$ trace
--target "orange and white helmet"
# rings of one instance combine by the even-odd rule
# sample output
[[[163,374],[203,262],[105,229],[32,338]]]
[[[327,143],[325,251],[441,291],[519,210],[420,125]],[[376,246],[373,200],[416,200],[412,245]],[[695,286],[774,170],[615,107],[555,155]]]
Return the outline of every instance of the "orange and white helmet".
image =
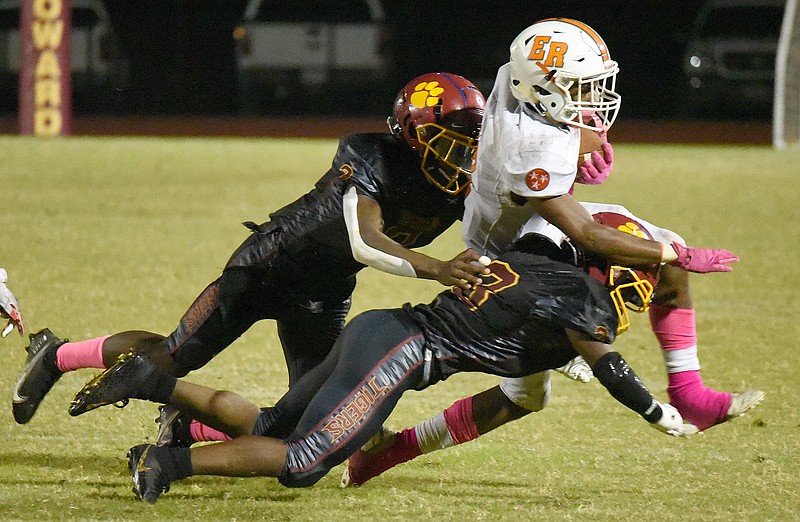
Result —
[[[616,118],[622,98],[615,91],[618,64],[610,58],[609,51],[600,35],[585,23],[565,18],[551,18],[536,22],[521,32],[512,43],[510,49],[511,89],[514,96],[553,121],[595,131],[608,130]],[[599,117],[602,123],[601,129],[587,124],[593,115]]]

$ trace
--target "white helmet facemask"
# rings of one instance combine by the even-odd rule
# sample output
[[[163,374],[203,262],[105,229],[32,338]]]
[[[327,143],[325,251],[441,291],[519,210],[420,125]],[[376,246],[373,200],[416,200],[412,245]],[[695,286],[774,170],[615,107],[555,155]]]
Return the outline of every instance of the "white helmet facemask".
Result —
[[[615,92],[618,64],[611,59],[604,41],[590,26],[575,20],[558,18],[539,21],[526,29],[516,37],[511,46],[511,89],[514,96],[541,114],[556,122],[596,131],[607,130],[612,126],[620,107],[621,97]],[[602,124],[600,128],[587,124],[596,115]]]

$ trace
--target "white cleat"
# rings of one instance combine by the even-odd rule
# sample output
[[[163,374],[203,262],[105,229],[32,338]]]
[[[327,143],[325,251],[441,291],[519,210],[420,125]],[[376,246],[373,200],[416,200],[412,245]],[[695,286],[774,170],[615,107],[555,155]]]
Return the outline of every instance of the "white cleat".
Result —
[[[565,365],[554,370],[573,380],[585,383],[589,382],[594,376],[591,368],[585,360],[580,355],[570,361]]]
[[[761,403],[765,397],[765,392],[758,390],[748,390],[740,393],[733,394],[730,406],[727,412],[727,420],[743,415],[746,412]]]

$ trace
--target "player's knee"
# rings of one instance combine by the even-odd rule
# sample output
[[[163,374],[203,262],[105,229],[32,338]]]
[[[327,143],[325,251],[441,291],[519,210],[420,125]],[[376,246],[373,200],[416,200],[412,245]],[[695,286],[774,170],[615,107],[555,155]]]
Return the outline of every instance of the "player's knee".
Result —
[[[512,399],[512,402],[518,406],[532,412],[537,412],[543,410],[549,402],[550,394],[550,388],[548,384],[547,389],[522,396],[518,396]]]
[[[690,308],[693,306],[690,292],[688,272],[681,268],[667,264],[661,267],[659,277],[659,281],[652,298],[653,303],[663,306],[677,308]]]
[[[346,458],[337,459],[338,452],[342,449],[334,444],[330,445],[323,441],[324,437],[317,437],[313,435],[303,437],[289,437],[290,440],[283,440],[286,447],[286,455],[283,468],[277,479],[284,486],[293,488],[306,487],[314,485],[329,472],[331,468]]]
[[[537,412],[543,410],[549,401],[551,390],[551,386],[549,376],[549,372],[542,373],[517,379],[503,379],[500,386],[502,391],[513,404],[529,412]]]
[[[283,486],[293,488],[301,488],[313,486],[315,484],[328,473],[329,469],[323,469],[315,468],[311,471],[307,471],[301,472],[293,471],[289,468],[285,467],[281,474],[278,476],[278,480]]]

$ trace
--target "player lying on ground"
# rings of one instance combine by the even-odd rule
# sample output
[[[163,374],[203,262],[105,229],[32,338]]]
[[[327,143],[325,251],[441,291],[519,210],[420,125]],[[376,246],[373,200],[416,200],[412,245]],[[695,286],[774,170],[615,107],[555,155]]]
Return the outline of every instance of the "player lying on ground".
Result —
[[[502,378],[501,384],[471,397],[459,400],[438,414],[414,426],[395,433],[384,430],[363,449],[359,450],[350,457],[341,482],[342,487],[362,484],[399,464],[428,453],[470,441],[504,424],[541,410],[546,406],[550,393],[549,371],[517,378]],[[673,233],[633,216],[626,208],[614,205],[582,203],[598,223],[657,241],[676,240],[683,241]],[[622,295],[611,293],[621,317],[620,331],[626,329],[629,323],[626,307],[636,312],[646,312],[649,300],[658,297],[658,292],[672,287],[672,281],[663,282],[663,274],[687,273],[680,268],[665,264],[658,269],[658,278],[651,278],[637,287],[646,298],[624,300]],[[764,395],[761,391],[748,391],[736,395],[729,411],[720,413],[728,420],[740,415],[760,402]],[[554,244],[570,245],[565,235],[551,224],[541,229],[541,234],[552,240]],[[172,439],[164,441],[168,444],[182,444],[188,439],[175,428]],[[691,371],[679,365],[686,360],[666,358],[668,367],[673,366],[676,371]],[[644,281],[646,272],[633,271]],[[609,276],[616,275],[622,277],[626,274],[608,271]]]
[[[290,386],[325,358],[342,329],[349,310],[357,272],[367,266],[400,276],[425,278],[467,289],[478,283],[485,268],[473,262],[479,257],[469,250],[446,262],[412,250],[430,243],[463,216],[463,197],[473,165],[483,112],[484,97],[472,83],[462,77],[447,73],[430,73],[414,79],[401,90],[394,103],[388,133],[353,134],[342,138],[331,166],[312,191],[270,215],[270,220],[260,225],[246,224],[253,232],[232,255],[220,276],[199,295],[169,337],[146,331],[129,331],[78,342],[64,342],[47,329],[31,335],[27,361],[15,387],[12,408],[17,423],[27,423],[62,373],[82,368],[106,368],[130,348],[148,352],[156,364],[173,375],[182,376],[205,365],[258,321],[275,318],[287,365]],[[198,426],[208,439],[223,436]]]
[[[619,285],[611,289],[575,265],[580,263],[573,249],[559,248],[542,236],[530,234],[488,266],[492,273],[470,291],[457,288],[443,292],[430,304],[364,312],[349,322],[326,360],[299,380],[273,408],[263,410],[232,392],[214,390],[180,380],[158,369],[145,353],[124,354],[116,364],[85,385],[72,402],[71,413],[75,415],[131,397],[174,405],[235,438],[229,441],[189,448],[146,445],[133,446],[128,455],[136,496],[153,503],[173,482],[193,475],[272,476],[291,488],[312,485],[376,434],[405,391],[423,389],[465,370],[508,376],[530,375],[558,367],[579,354],[591,365],[596,377],[619,402],[637,413],[662,432],[683,437],[698,431],[690,424],[685,424],[676,409],[655,400],[617,351],[610,349],[621,319],[609,292],[647,299],[632,282],[641,280],[631,271],[619,268],[631,277],[603,279]],[[549,242],[552,258],[529,253],[542,250],[542,241]],[[586,260],[599,271],[607,272],[609,263]]]

